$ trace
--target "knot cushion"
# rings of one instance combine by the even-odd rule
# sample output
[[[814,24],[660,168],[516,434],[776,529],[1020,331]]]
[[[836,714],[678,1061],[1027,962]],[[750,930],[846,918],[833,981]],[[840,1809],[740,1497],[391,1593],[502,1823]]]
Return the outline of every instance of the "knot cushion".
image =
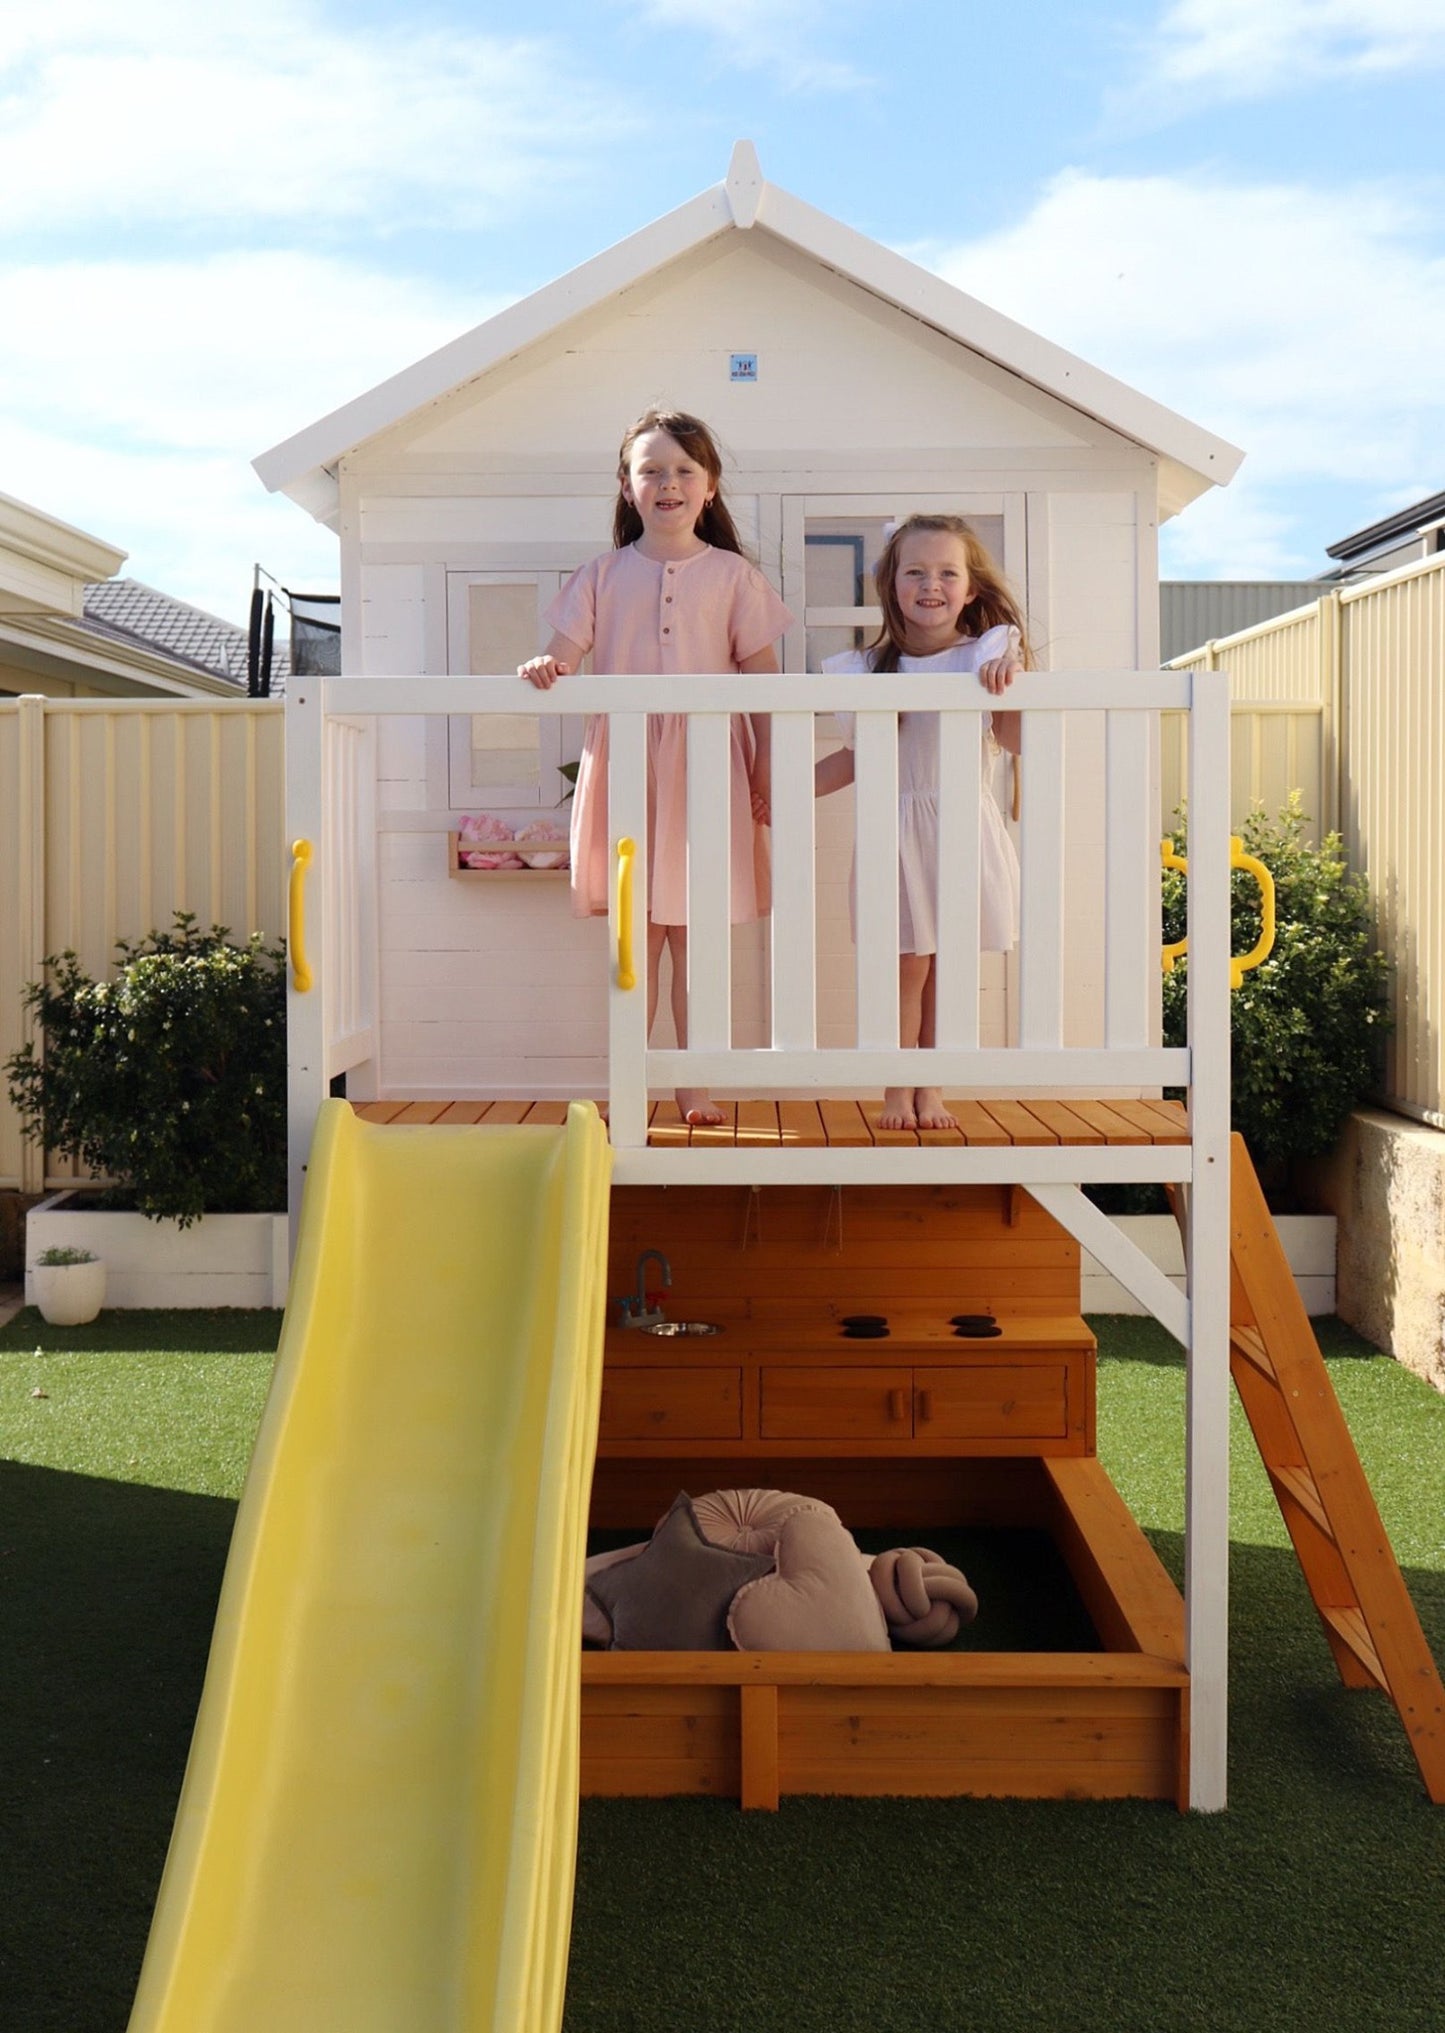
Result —
[[[726,1623],[734,1644],[741,1650],[889,1651],[888,1629],[865,1563],[853,1539],[831,1511],[800,1510],[783,1522],[777,1542],[775,1571],[740,1588]]]
[[[962,1625],[971,1623],[977,1614],[978,1598],[963,1573],[928,1548],[892,1548],[874,1558],[869,1573],[872,1587],[883,1612],[891,1638],[899,1644],[923,1648],[943,1646],[951,1642]]]

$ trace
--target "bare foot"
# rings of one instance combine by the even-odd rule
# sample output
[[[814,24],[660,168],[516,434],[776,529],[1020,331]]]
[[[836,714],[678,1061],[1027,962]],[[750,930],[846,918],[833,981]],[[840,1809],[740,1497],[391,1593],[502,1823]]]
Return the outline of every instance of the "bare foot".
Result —
[[[885,1092],[882,1108],[879,1118],[879,1127],[886,1130],[915,1129],[918,1125],[914,1110],[914,1090],[907,1088],[887,1088]]]
[[[956,1130],[959,1126],[957,1120],[944,1104],[940,1090],[936,1088],[918,1088],[913,1096],[917,1128],[931,1130]]]
[[[722,1111],[704,1090],[678,1089],[675,1094],[676,1104],[683,1120],[691,1126],[712,1126],[721,1124],[725,1119]]]

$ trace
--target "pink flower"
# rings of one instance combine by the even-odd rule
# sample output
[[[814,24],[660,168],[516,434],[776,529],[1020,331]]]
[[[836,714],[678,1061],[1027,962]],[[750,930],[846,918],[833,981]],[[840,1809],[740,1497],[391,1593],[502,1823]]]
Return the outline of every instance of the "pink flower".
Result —
[[[481,869],[518,868],[526,865],[515,853],[477,851],[475,843],[509,843],[513,837],[511,828],[498,818],[487,814],[463,815],[459,828],[459,861],[462,866]]]
[[[569,857],[568,832],[551,820],[541,819],[530,822],[515,835],[518,844],[533,842],[556,843],[553,851],[524,853],[521,857],[527,866],[534,868],[566,867]]]

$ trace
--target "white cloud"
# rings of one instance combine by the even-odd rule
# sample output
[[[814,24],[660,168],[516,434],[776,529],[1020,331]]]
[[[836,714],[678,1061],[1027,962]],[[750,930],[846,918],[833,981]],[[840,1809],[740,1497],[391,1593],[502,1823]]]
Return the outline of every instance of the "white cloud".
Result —
[[[476,227],[503,212],[511,198],[565,185],[598,131],[618,129],[617,112],[547,39],[369,25],[331,28],[316,7],[263,0],[232,16],[173,0],[139,0],[135,7],[63,0],[32,11],[0,49],[0,188],[7,193],[1,228],[10,235],[74,225],[225,222],[250,230],[264,224]],[[566,98],[567,119],[556,119],[559,97]]]
[[[129,550],[135,575],[234,620],[243,606],[254,559],[295,583],[335,574],[335,540],[289,501],[268,497],[249,464],[257,453],[501,308],[350,263],[286,254],[229,254],[194,262],[67,264],[11,270],[0,276],[4,298],[24,311],[0,320],[0,373],[9,421],[0,421],[0,488]]]
[[[667,29],[694,29],[706,34],[723,59],[736,68],[769,73],[781,86],[794,91],[853,91],[868,82],[863,73],[825,52],[838,46],[846,7],[819,0],[641,0],[641,15],[649,24]]]
[[[1340,76],[1368,76],[1445,63],[1445,17],[1438,0],[1173,0],[1162,16],[1147,55],[1149,87],[1167,86],[1239,98],[1254,98]]]
[[[1377,184],[1325,190],[1299,185],[1234,185],[1204,175],[1109,178],[1069,170],[1047,185],[1031,213],[1010,229],[920,257],[963,289],[1246,449],[1250,465],[1224,499],[1265,517],[1270,490],[1285,483],[1347,482],[1371,498],[1431,469],[1445,420],[1445,389],[1438,367],[1438,333],[1445,328],[1445,253],[1429,199]],[[1257,520],[1252,535],[1272,557],[1288,546],[1287,530]],[[1234,519],[1223,506],[1189,512],[1197,529]]]

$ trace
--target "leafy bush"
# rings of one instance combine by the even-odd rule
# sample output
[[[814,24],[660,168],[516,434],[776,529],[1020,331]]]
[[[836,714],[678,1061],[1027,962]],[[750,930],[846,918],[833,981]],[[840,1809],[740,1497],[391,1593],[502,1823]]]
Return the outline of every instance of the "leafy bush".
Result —
[[[33,1040],[4,1063],[11,1097],[21,1117],[23,1135],[113,1181],[137,1208],[152,1218],[176,1218],[183,1227],[205,1212],[280,1211],[286,1203],[286,1073],[284,949],[263,947],[260,933],[236,946],[220,925],[202,933],[190,913],[176,913],[175,928],[133,944],[121,941],[115,979],[96,982],[85,973],[73,952],[45,959],[45,979],[28,985],[23,998],[40,1032],[42,1051]]]
[[[1303,840],[1306,819],[1296,792],[1275,821],[1256,809],[1242,829],[1245,850],[1267,865],[1275,881],[1277,935],[1272,955],[1231,996],[1233,1120],[1262,1172],[1278,1177],[1295,1160],[1323,1154],[1333,1146],[1351,1109],[1376,1085],[1389,1024],[1387,960],[1375,945],[1366,880],[1348,869],[1335,832],[1315,848]],[[1262,929],[1259,890],[1252,878],[1237,870],[1232,876],[1232,950],[1240,955],[1254,946]],[[1187,955],[1163,981],[1164,1041],[1172,1046],[1186,1042]],[[1166,869],[1163,879],[1164,940],[1185,936],[1186,878]]]
[[[88,1249],[69,1246],[51,1246],[40,1252],[35,1260],[36,1267],[53,1268],[71,1267],[96,1262],[95,1254]]]

